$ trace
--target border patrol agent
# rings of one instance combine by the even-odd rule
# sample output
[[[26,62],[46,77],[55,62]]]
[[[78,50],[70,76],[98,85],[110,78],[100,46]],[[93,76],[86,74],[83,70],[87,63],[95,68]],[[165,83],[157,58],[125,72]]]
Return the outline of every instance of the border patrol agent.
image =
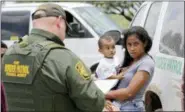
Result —
[[[66,27],[66,17],[65,12],[59,5],[55,4],[43,4],[34,12],[32,16],[33,22],[33,28],[31,32],[28,36],[23,37],[22,41],[17,43],[9,48],[5,54],[3,60],[2,73],[2,77],[5,87],[7,94],[8,103],[9,111],[37,111],[35,112],[43,111],[43,112],[47,111],[51,112],[56,111],[66,112],[91,111],[102,111],[105,104],[105,99],[104,95],[101,90],[97,88],[93,81],[90,77],[90,71],[85,66],[83,62],[74,54],[71,51],[64,47],[62,40],[64,40]]]

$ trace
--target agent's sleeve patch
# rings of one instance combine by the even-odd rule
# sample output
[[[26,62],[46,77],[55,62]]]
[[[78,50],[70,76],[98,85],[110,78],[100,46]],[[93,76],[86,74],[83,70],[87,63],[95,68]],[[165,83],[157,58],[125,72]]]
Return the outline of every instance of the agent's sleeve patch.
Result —
[[[86,69],[83,63],[79,61],[75,66],[76,71],[77,71],[84,80],[89,80],[90,78],[89,74]]]

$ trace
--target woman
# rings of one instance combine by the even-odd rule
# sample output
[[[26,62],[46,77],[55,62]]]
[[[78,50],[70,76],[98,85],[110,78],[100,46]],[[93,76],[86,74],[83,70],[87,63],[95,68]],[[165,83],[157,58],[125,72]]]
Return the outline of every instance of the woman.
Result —
[[[116,90],[113,90],[107,93],[106,96],[107,99],[113,100],[113,104],[118,107],[121,111],[144,111],[144,104],[142,100],[142,98],[146,89],[152,78],[154,70],[154,61],[151,56],[150,57],[148,53],[152,45],[152,41],[147,32],[145,29],[139,26],[134,26],[126,31],[124,34],[124,38],[123,43],[125,47],[125,56],[124,61],[122,67],[124,68],[128,68],[125,74],[124,75],[124,79],[121,80],[118,85]]]

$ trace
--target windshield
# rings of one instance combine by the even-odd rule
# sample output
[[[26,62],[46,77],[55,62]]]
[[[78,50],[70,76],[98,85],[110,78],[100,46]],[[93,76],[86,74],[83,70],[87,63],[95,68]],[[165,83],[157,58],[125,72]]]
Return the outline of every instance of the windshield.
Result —
[[[2,12],[1,21],[1,34],[2,40],[17,40],[18,38],[28,34],[29,32],[29,27],[30,15],[30,11],[4,11]]]
[[[110,30],[116,30],[121,31],[121,28],[114,23],[111,19],[107,17],[107,15],[102,12],[98,8],[94,7],[76,7],[78,8],[74,8],[77,14],[78,13],[87,23],[88,24],[89,24],[99,36],[104,35],[102,34]]]

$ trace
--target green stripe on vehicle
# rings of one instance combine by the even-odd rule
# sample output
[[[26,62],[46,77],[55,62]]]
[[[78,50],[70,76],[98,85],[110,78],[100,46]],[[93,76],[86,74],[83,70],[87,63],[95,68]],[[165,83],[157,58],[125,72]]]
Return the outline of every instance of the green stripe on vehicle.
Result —
[[[180,61],[172,59],[162,57],[158,57],[158,55],[155,59],[156,65],[156,67],[160,69],[169,71],[177,74],[179,75],[183,74],[181,73],[182,69],[181,71],[182,68],[182,64],[183,65],[182,61]]]

